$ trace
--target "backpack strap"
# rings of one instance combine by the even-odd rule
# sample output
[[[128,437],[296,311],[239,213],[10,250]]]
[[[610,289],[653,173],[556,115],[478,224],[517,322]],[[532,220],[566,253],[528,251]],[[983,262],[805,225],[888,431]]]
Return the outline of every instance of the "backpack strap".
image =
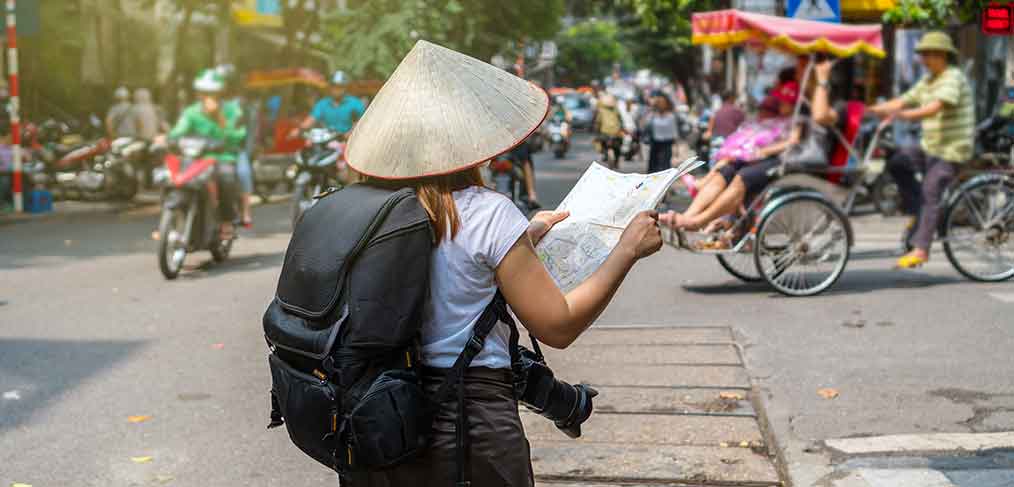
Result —
[[[469,466],[468,447],[467,414],[465,402],[464,375],[471,362],[484,348],[486,338],[498,322],[503,321],[511,327],[512,359],[514,354],[513,345],[517,343],[517,331],[515,323],[507,310],[506,302],[499,290],[480,316],[474,327],[471,337],[445,377],[444,381],[432,399],[437,406],[449,397],[454,388],[457,392],[458,397],[456,429],[456,452],[457,478],[456,487],[470,487],[468,478]]]

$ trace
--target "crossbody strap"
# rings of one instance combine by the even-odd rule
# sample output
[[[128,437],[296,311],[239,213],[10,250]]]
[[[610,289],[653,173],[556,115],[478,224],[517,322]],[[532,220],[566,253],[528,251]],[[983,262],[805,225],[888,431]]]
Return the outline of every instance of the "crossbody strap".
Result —
[[[464,376],[470,364],[484,347],[486,338],[498,322],[503,321],[511,327],[512,360],[514,355],[513,344],[517,343],[517,331],[515,323],[507,310],[506,302],[499,290],[480,316],[473,329],[473,333],[445,377],[443,382],[432,399],[437,406],[445,401],[455,389],[458,396],[456,430],[456,458],[457,478],[456,487],[470,487],[470,482],[468,478],[469,467],[467,419],[467,412],[465,406],[465,395]]]

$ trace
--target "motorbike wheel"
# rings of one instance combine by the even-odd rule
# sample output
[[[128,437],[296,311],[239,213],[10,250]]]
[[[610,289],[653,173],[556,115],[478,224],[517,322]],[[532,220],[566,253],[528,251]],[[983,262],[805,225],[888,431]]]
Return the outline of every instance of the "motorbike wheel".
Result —
[[[897,214],[901,205],[900,194],[899,189],[897,185],[888,173],[884,172],[877,177],[873,184],[872,193],[872,198],[875,209],[884,216],[893,216]]]
[[[159,235],[158,258],[160,270],[165,278],[169,280],[175,279],[181,271],[186,255],[186,242],[182,241],[185,222],[185,214],[180,210],[162,209],[159,226]]]
[[[558,147],[554,149],[554,154],[555,158],[560,159],[564,158],[566,154],[566,150],[562,147]]]
[[[211,247],[210,251],[212,255],[214,262],[219,263],[223,262],[228,259],[233,243],[234,239],[227,240],[217,240],[215,245]]]

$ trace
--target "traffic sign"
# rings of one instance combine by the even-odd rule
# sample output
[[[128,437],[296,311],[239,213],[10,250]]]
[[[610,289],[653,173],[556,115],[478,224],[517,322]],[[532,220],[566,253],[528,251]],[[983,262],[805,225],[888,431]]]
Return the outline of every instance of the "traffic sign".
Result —
[[[841,19],[840,0],[788,0],[786,9],[787,17],[799,19],[812,20],[840,23]]]

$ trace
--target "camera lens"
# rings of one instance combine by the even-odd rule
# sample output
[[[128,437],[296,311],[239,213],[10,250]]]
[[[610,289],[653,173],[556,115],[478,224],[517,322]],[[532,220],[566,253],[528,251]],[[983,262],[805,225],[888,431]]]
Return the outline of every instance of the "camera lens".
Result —
[[[575,386],[556,379],[552,371],[544,362],[541,357],[520,346],[521,352],[516,374],[519,381],[518,388],[520,401],[531,410],[554,422],[555,426],[571,438],[578,438],[581,434],[581,424],[589,418],[593,409],[593,398],[599,394],[596,390],[586,385],[580,384]]]

